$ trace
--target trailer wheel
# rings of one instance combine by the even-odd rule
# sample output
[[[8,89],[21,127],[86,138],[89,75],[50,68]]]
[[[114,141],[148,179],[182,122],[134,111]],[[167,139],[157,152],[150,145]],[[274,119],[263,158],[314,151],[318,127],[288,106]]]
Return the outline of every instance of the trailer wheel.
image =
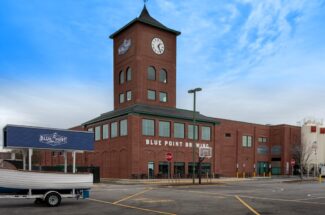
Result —
[[[55,207],[60,205],[61,201],[61,197],[58,193],[54,192],[50,192],[52,193],[47,194],[45,198],[45,201],[49,207]]]

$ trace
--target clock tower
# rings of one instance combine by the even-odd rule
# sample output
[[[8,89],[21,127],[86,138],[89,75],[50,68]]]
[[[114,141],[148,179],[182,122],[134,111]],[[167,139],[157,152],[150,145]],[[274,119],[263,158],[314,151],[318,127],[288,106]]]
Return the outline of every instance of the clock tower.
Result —
[[[141,104],[176,108],[176,37],[181,33],[167,27],[151,17],[145,5],[140,15],[136,18],[114,33],[109,37],[113,39],[114,47],[114,110],[122,109],[135,104]]]

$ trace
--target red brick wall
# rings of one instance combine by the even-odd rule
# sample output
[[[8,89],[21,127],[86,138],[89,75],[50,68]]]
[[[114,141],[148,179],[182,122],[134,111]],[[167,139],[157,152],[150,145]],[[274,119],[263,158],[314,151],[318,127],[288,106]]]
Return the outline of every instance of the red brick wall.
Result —
[[[176,107],[176,37],[174,34],[140,23],[136,23],[114,38],[114,109],[126,107],[136,103],[174,107]],[[165,47],[164,53],[160,55],[155,54],[152,50],[151,46],[151,42],[154,37],[158,37],[163,40]],[[126,70],[129,65],[132,69],[132,80],[123,84],[119,84],[119,74],[122,69],[126,75]],[[126,39],[131,39],[132,44],[129,50],[124,55],[118,55],[118,46]],[[119,102],[119,97],[120,93],[125,93],[129,90],[132,90],[132,100],[121,104]],[[153,65],[156,69],[156,81],[147,80],[147,68]],[[159,83],[159,72],[161,68],[167,70],[167,83]],[[148,89],[156,91],[156,101],[147,100],[147,91]],[[166,92],[168,95],[168,99],[166,103],[160,102],[159,99],[159,91]]]

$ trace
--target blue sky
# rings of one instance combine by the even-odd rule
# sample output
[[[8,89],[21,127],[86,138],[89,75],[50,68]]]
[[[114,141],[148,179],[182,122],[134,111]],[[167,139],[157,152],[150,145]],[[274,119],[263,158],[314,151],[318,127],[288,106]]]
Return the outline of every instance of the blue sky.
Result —
[[[198,110],[204,114],[215,117],[267,124],[294,124],[306,117],[325,118],[325,0],[268,0],[234,0],[189,0],[185,1],[167,0],[150,0],[147,5],[149,11],[152,16],[167,26],[183,33],[178,37],[177,58],[177,106],[181,108],[192,109],[192,97],[186,93],[189,88],[201,86],[203,90],[198,96]],[[76,125],[112,109],[113,101],[112,60],[112,42],[108,36],[140,14],[144,3],[140,0],[44,0],[0,0],[0,128],[6,124],[21,124],[67,128]]]

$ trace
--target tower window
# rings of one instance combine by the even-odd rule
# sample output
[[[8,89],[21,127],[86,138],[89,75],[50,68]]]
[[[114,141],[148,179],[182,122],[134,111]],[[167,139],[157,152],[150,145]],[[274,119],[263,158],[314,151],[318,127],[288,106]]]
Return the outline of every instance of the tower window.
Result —
[[[150,100],[156,100],[156,91],[152,90],[147,90],[147,98]]]
[[[131,81],[132,79],[132,71],[130,67],[128,67],[127,70],[126,74],[127,78],[127,81]]]
[[[163,69],[161,69],[159,75],[159,81],[162,83],[167,83],[167,71]]]
[[[159,98],[160,102],[167,102],[167,93],[163,92],[159,92]]]
[[[119,101],[120,103],[124,103],[124,93],[121,93],[119,96]]]
[[[119,74],[119,83],[122,84],[124,83],[124,72],[122,69]]]
[[[127,101],[131,101],[132,99],[132,91],[127,91],[126,95],[127,99]]]
[[[147,76],[148,80],[156,80],[156,71],[154,67],[150,66],[149,65],[148,69],[147,73],[148,71],[148,78]]]

